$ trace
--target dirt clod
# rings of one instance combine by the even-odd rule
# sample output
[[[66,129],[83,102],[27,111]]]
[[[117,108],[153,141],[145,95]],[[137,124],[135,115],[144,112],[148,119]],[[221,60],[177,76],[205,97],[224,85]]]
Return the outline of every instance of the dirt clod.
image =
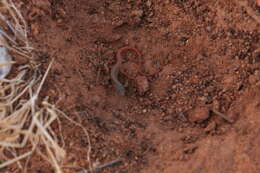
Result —
[[[215,130],[217,126],[217,124],[213,121],[209,123],[205,129],[205,132],[208,133],[209,133]]]
[[[29,60],[27,58],[19,56],[15,57],[15,60],[16,64],[21,65],[23,65],[29,62]]]
[[[141,17],[143,14],[143,10],[133,10],[132,13],[133,16]]]
[[[148,79],[144,76],[138,76],[137,75],[136,80],[138,91],[138,93],[141,95],[148,91],[149,89],[149,84]]]
[[[209,117],[209,108],[205,107],[198,107],[196,108],[190,112],[188,117],[189,119],[189,121],[193,122],[200,123],[208,119]]]
[[[257,83],[258,79],[256,75],[250,75],[249,78],[249,82],[250,84],[254,84]]]
[[[39,34],[39,25],[35,23],[31,24],[31,30],[33,35],[36,36]]]
[[[36,7],[41,8],[47,11],[50,10],[51,4],[49,1],[50,0],[32,0],[32,2]]]

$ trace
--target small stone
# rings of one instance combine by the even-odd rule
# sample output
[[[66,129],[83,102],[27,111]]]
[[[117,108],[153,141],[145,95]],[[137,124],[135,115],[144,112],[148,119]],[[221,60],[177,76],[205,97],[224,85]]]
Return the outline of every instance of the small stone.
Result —
[[[147,7],[151,7],[152,3],[151,0],[148,0],[146,3]]]
[[[251,84],[255,84],[257,81],[257,77],[254,75],[250,75],[248,80],[249,80],[250,85]]]
[[[42,10],[41,10],[37,8],[33,7],[32,9],[31,7],[29,14],[28,15],[28,19],[29,21],[33,21],[37,19],[38,17],[43,15],[43,14]]]
[[[260,81],[256,83],[257,90],[258,88],[260,91]]]
[[[41,8],[47,11],[49,11],[51,8],[51,3],[47,0],[32,0],[32,2],[36,7]]]
[[[176,89],[177,87],[177,85],[173,85],[172,88],[172,89]]]
[[[198,147],[199,146],[193,145],[189,146],[188,146],[183,149],[183,153],[187,154],[191,154],[195,152]]]
[[[198,107],[196,108],[190,112],[188,117],[189,119],[189,121],[194,122],[200,123],[208,119],[209,117],[209,109],[206,107]]]
[[[31,24],[31,29],[34,36],[38,35],[39,33],[39,25],[35,23]]]
[[[182,112],[181,111],[178,115],[178,119],[184,122],[187,122],[188,121],[186,115]]]
[[[64,21],[60,18],[60,19],[57,20],[57,23],[60,24]]]
[[[143,15],[143,10],[133,10],[132,13],[132,15],[140,17]]]
[[[220,106],[220,104],[218,100],[213,100],[213,101],[212,105],[215,110],[219,110]]]
[[[208,100],[207,97],[201,96],[203,97],[199,97],[198,100],[205,104]]]
[[[213,121],[214,122],[209,123],[207,127],[205,128],[205,132],[208,133],[214,131],[216,128],[217,124]]]
[[[59,15],[62,17],[66,17],[66,11],[62,8],[60,8],[57,10]]]
[[[123,20],[119,18],[115,18],[112,22],[112,24],[114,28],[122,26],[124,24],[124,20]]]
[[[172,2],[169,0],[165,0],[165,4],[167,5]]]
[[[147,112],[147,109],[143,109],[142,112],[145,113]]]
[[[211,32],[212,28],[211,26],[207,26],[206,29],[208,32]]]
[[[149,83],[146,77],[144,76],[137,76],[136,80],[137,86],[137,88],[140,95],[141,93],[141,95],[145,93],[145,92],[149,90]]]
[[[101,102],[101,97],[97,95],[94,95],[92,98],[93,103],[96,104]]]

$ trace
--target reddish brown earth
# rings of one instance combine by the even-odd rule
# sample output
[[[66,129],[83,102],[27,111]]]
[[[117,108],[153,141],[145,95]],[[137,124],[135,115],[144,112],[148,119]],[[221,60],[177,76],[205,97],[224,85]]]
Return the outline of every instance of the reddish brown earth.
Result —
[[[49,95],[52,103],[65,112],[68,116],[77,121],[81,120],[82,125],[87,128],[90,135],[92,148],[91,157],[94,166],[105,163],[120,157],[124,158],[123,162],[113,167],[106,168],[102,172],[111,173],[153,173],[242,173],[246,172],[255,173],[260,173],[260,64],[259,33],[260,9],[256,5],[256,1],[246,0],[220,0],[216,1],[202,0],[91,0],[24,0],[21,6],[31,29],[31,39],[35,47],[39,50],[40,59],[45,69],[52,58],[56,58],[43,92],[42,97]],[[87,154],[88,143],[83,131],[63,119],[63,133],[68,154],[65,164],[88,168]],[[125,58],[119,78],[126,87],[126,96],[121,96],[113,87],[110,75],[110,70],[116,62],[115,54],[118,49],[125,46],[134,47],[140,51],[141,56],[138,60],[131,51],[123,53]],[[29,167],[28,172],[49,172],[53,171],[47,163],[33,160]],[[66,172],[75,172],[79,169],[66,169]],[[222,116],[211,110],[223,113]]]

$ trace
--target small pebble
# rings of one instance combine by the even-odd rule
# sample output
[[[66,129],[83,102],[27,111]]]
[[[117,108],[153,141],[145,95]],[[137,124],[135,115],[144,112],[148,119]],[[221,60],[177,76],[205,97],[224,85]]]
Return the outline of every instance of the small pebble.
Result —
[[[257,76],[253,75],[250,75],[248,80],[249,80],[250,85],[251,84],[255,84],[257,81]]]
[[[193,122],[200,123],[208,119],[209,117],[209,109],[206,107],[198,107],[196,108],[190,112],[188,117],[189,119],[189,121]]]
[[[214,121],[210,123],[209,123],[205,129],[204,131],[207,133],[211,132],[215,130],[217,126],[217,125]]]
[[[47,0],[32,0],[32,2],[36,7],[41,8],[48,11],[48,9],[49,11],[51,7],[51,3]]]
[[[219,110],[220,106],[220,104],[218,100],[214,100],[212,104],[212,105],[215,110]]]
[[[133,10],[132,13],[132,15],[140,17],[143,15],[143,10]]]
[[[31,24],[31,29],[34,36],[37,36],[39,33],[39,25],[35,23]]]
[[[138,92],[139,94],[143,94],[147,91],[149,90],[149,83],[146,77],[144,76],[137,76],[136,80]]]
[[[148,0],[146,3],[147,7],[151,7],[152,3],[151,0]]]
[[[212,28],[211,26],[207,26],[206,29],[208,32],[211,32]]]

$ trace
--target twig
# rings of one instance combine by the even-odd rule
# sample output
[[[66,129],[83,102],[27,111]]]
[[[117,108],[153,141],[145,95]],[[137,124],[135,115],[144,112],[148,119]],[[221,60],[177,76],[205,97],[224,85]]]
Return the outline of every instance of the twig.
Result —
[[[214,109],[212,109],[210,110],[224,119],[228,122],[230,123],[234,123],[234,120],[230,118],[226,115]]]
[[[122,162],[123,159],[122,158],[118,158],[118,159],[112,161],[96,167],[94,168],[89,169],[87,170],[83,170],[76,173],[89,173],[93,171],[98,171],[105,168],[112,166],[114,166],[114,165],[119,163]]]
[[[6,162],[0,165],[0,168],[3,168],[9,165],[18,161],[31,155],[32,153],[32,151],[30,151],[24,154],[14,158],[14,159],[6,161]]]

